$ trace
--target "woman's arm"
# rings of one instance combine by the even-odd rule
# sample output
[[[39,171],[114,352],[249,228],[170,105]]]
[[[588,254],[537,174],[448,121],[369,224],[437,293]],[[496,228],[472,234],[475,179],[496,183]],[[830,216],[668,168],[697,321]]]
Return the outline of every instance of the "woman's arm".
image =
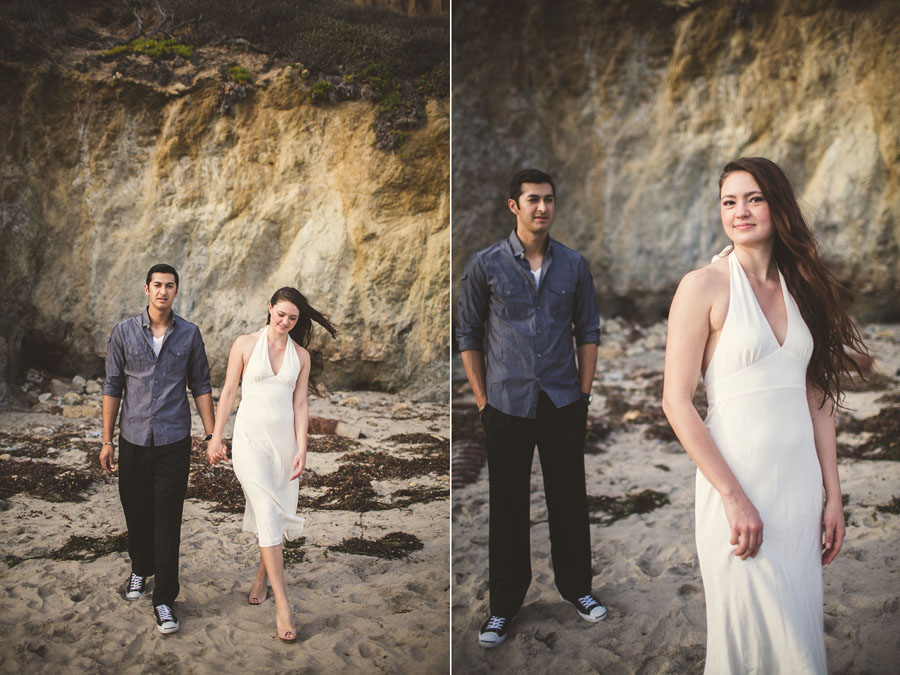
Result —
[[[291,342],[292,347],[296,348],[301,367],[293,393],[294,427],[296,436],[298,451],[293,463],[290,481],[298,478],[305,468],[307,448],[309,418],[308,399],[308,392],[309,372],[311,363],[309,354],[307,350]]]
[[[234,341],[229,354],[225,380],[219,399],[212,438],[207,445],[207,456],[211,465],[227,458],[222,438],[227,420],[231,413],[237,394],[245,364],[244,349],[248,336],[240,336]]]
[[[757,510],[746,495],[712,438],[693,404],[693,396],[696,390],[704,353],[710,333],[710,317],[714,296],[715,281],[708,267],[690,273],[684,277],[677,290],[669,311],[662,408],[669,422],[683,446],[700,471],[721,495],[731,531],[730,543],[735,546],[734,554],[744,559],[755,556],[762,542],[763,524]]]
[[[841,549],[845,533],[845,525],[839,476],[837,464],[836,434],[832,400],[825,400],[822,391],[808,383],[807,388],[807,399],[813,426],[816,451],[821,469],[825,493],[825,503],[823,511],[823,520],[824,534],[822,564],[828,564],[833,561]]]

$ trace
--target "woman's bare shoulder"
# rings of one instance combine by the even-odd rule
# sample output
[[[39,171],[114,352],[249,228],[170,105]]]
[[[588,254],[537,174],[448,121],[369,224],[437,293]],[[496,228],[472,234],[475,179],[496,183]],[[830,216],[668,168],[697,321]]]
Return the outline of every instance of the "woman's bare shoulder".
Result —
[[[232,347],[233,350],[238,350],[242,352],[246,351],[248,348],[252,349],[260,335],[261,331],[257,331],[252,333],[240,335],[234,341]]]
[[[686,299],[695,301],[712,300],[723,291],[727,292],[729,281],[729,272],[727,259],[722,258],[685,274],[678,286],[677,294]]]
[[[291,338],[291,343],[294,347],[298,356],[302,363],[308,363],[310,360],[310,356],[308,350]]]

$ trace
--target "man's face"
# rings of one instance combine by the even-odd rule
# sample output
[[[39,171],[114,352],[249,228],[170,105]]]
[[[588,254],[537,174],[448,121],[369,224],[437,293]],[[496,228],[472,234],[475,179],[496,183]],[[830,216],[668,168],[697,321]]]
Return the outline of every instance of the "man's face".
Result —
[[[510,210],[516,215],[517,225],[517,232],[521,233],[542,234],[548,231],[553,218],[555,202],[555,198],[552,186],[548,183],[522,183],[522,193],[517,201],[510,199],[508,203]]]
[[[149,300],[149,304],[157,310],[162,312],[166,312],[170,310],[177,294],[177,287],[174,274],[156,272],[151,277],[150,283],[145,286],[144,290]]]

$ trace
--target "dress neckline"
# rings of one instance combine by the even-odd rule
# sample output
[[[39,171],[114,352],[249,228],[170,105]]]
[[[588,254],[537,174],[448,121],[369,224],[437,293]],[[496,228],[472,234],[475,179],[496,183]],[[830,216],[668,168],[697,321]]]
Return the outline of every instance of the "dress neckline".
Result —
[[[780,269],[775,265],[778,272],[782,301],[784,306],[786,318],[785,330],[783,339],[780,343],[768,318],[762,308],[751,282],[734,250],[732,250],[730,255],[734,258],[735,263],[747,284],[749,292],[753,299],[753,302],[759,314],[766,326],[768,333],[775,342],[779,349],[782,349],[786,343],[791,329],[791,314],[788,302],[788,297],[785,281]]]

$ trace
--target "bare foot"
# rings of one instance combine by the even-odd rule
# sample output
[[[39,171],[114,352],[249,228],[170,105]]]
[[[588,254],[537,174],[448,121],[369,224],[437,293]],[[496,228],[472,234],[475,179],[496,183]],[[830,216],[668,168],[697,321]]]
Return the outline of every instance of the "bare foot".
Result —
[[[261,578],[257,577],[248,596],[248,603],[252,605],[260,605],[268,598],[268,592],[267,579],[264,577]]]
[[[279,639],[284,642],[295,642],[297,638],[297,631],[292,619],[291,613],[289,609],[283,612],[280,607],[276,607],[276,628]]]

